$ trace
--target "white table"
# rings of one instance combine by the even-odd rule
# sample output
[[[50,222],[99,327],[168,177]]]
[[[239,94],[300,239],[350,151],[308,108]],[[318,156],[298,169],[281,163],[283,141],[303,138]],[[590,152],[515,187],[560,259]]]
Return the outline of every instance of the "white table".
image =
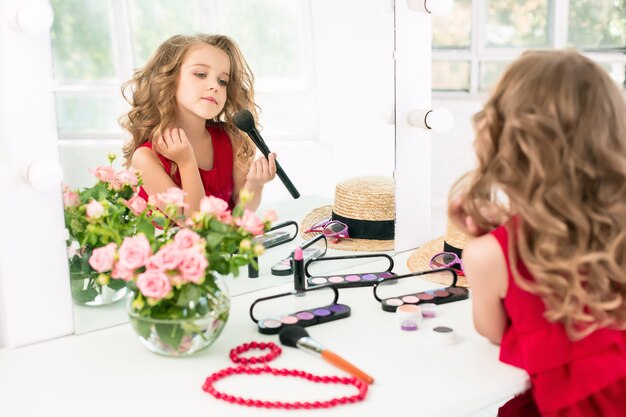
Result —
[[[71,336],[14,350],[0,350],[0,416],[9,417],[56,415],[69,416],[186,416],[199,415],[224,416],[273,416],[284,411],[249,408],[219,401],[202,391],[201,387],[208,374],[232,365],[228,357],[231,348],[248,341],[273,341],[279,344],[277,336],[260,335],[248,315],[248,307],[257,298],[290,290],[291,284],[232,297],[231,317],[221,336],[212,346],[189,358],[167,358],[150,352],[140,344],[130,326],[126,324],[78,336]],[[383,311],[373,297],[371,287],[340,290],[339,302],[352,306],[352,317],[307,328],[311,336],[376,378],[365,401],[324,410],[305,410],[288,412],[319,416],[381,416],[396,413],[411,416],[460,416],[467,415],[525,389],[527,378],[525,372],[498,362],[498,348],[479,336],[473,329],[469,300],[439,306],[437,317],[424,322],[418,332],[404,332],[400,330],[394,314]],[[351,394],[355,389],[348,387],[324,386],[293,378],[243,375],[230,377],[219,383],[218,388],[231,394],[262,399],[291,401],[320,400]],[[346,375],[320,359],[286,346],[282,355],[269,364],[274,367],[300,369],[323,375]],[[431,343],[428,330],[437,325],[446,325],[456,329],[458,341],[455,345],[442,348]],[[396,273],[406,272],[405,260],[410,253],[396,254]],[[424,289],[437,286],[424,281]]]

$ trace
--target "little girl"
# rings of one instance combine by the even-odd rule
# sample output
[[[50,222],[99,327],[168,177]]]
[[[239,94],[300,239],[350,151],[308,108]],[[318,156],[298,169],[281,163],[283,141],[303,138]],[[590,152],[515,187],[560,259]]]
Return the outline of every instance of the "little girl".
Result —
[[[477,236],[463,250],[464,267],[472,292],[474,322],[478,332],[500,346],[500,359],[504,362],[525,369],[530,377],[531,389],[500,408],[499,416],[543,416],[555,417],[626,416],[626,105],[621,91],[601,67],[575,51],[527,52],[508,68],[483,109],[475,116],[477,168],[456,185],[461,197],[451,198],[450,216],[470,234]]]
[[[240,109],[247,109],[256,116],[256,106],[254,102],[253,76],[236,43],[228,37],[219,35],[206,35],[186,36],[178,35],[170,38],[160,45],[145,67],[136,71],[132,79],[123,85],[122,92],[133,108],[121,119],[120,124],[133,135],[124,148],[125,164],[142,171],[143,186],[139,193],[144,199],[173,187],[178,187],[185,191],[186,214],[197,212],[202,196],[211,195],[226,200],[231,208],[238,203],[239,193],[244,189],[253,195],[245,207],[255,211],[259,206],[264,185],[275,177],[275,154],[252,161],[255,154],[255,147],[248,137],[237,129],[232,122],[233,117]],[[128,98],[128,89],[133,94]]]

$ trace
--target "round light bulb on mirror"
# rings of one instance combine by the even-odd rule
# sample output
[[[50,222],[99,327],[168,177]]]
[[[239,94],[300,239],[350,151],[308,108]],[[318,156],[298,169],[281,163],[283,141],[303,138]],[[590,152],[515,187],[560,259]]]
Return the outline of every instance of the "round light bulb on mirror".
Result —
[[[453,0],[407,0],[408,8],[415,11],[425,12],[433,15],[434,16],[444,16],[448,15],[451,11],[453,7]]]
[[[16,6],[15,13],[15,22],[18,28],[27,34],[36,35],[48,32],[51,28],[53,23],[54,17],[53,9],[52,8],[47,0],[23,0]]]
[[[409,125],[432,130],[436,132],[445,132],[451,129],[454,124],[454,119],[450,111],[446,109],[441,108],[437,109],[419,109],[411,111],[407,116],[407,121]]]
[[[28,183],[38,190],[43,191],[50,191],[60,186],[63,176],[63,171],[59,162],[49,158],[42,158],[31,163],[27,170],[26,176]]]

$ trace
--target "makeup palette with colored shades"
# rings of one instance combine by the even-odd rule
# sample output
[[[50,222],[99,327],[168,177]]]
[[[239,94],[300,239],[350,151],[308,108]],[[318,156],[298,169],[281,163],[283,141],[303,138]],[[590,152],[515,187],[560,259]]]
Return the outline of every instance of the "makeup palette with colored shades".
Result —
[[[456,286],[457,280],[456,272],[450,268],[442,268],[442,269],[419,272],[393,277],[389,281],[383,280],[378,281],[374,288],[374,296],[381,304],[382,310],[390,312],[395,312],[399,306],[406,305],[435,304],[444,304],[464,300],[469,298],[469,289]],[[417,289],[423,284],[419,278],[429,274],[440,274],[450,278],[451,284],[447,287],[429,290],[421,290]],[[392,287],[388,284],[397,284]]]
[[[373,286],[378,282],[398,276],[392,272],[394,264],[393,259],[389,256],[385,254],[361,254],[356,255],[329,257],[313,259],[306,263],[305,270],[307,288],[313,288],[318,286],[329,285],[338,288],[349,288],[358,287]],[[388,261],[387,267],[383,271],[362,273],[358,272],[352,272],[344,274],[322,275],[312,274],[309,269],[322,262],[339,262],[351,259],[365,259],[367,258],[381,258]]]
[[[326,323],[349,317],[351,313],[350,307],[344,304],[338,303],[339,294],[336,288],[329,286],[315,288],[300,292],[294,291],[257,299],[250,307],[250,317],[257,325],[258,331],[263,334],[278,334],[284,326],[295,325],[306,327]]]

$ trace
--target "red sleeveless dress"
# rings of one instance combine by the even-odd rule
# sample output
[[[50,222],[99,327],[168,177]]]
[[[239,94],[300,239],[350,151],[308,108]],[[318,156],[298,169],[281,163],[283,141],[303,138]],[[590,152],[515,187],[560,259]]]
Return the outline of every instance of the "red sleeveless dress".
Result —
[[[540,415],[544,417],[626,417],[626,331],[601,329],[576,342],[570,340],[561,324],[548,322],[544,317],[545,305],[539,297],[521,289],[515,282],[511,272],[508,251],[507,231],[503,225],[491,232],[500,245],[506,260],[508,273],[508,290],[504,300],[504,305],[509,321],[501,342],[500,361],[526,370],[531,379],[531,393]],[[521,276],[532,280],[532,276],[520,259],[518,266]],[[503,413],[501,408],[500,415],[532,415],[529,413]]]
[[[213,151],[213,168],[210,170],[199,169],[200,176],[207,196],[213,196],[222,199],[228,203],[231,210],[234,206],[233,195],[234,188],[233,169],[233,151],[231,141],[227,133],[220,125],[213,124],[206,127],[211,136]],[[160,154],[155,152],[168,175],[171,171],[172,161]],[[179,188],[182,184],[179,171],[177,170],[172,179]],[[139,195],[147,201],[148,195],[144,188],[140,186]],[[152,142],[146,142],[139,146],[152,149]]]

